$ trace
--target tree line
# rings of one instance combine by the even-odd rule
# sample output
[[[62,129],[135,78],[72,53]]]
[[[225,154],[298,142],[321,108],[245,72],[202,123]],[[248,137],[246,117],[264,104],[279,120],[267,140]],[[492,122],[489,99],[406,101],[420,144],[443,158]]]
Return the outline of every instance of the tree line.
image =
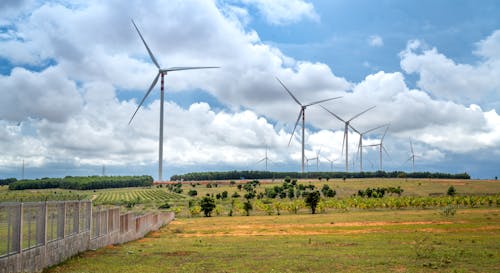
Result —
[[[143,175],[145,176],[97,176],[77,177],[67,176],[63,178],[46,178],[27,180],[19,180],[9,184],[9,190],[39,189],[60,188],[64,189],[85,190],[111,188],[140,187],[151,186],[153,183],[153,178],[150,176]]]
[[[195,172],[171,176],[170,181],[192,181],[215,180],[228,180],[251,179],[283,179],[287,177],[291,177],[299,179],[307,178],[311,179],[348,178],[428,178],[451,179],[470,179],[470,176],[467,172],[455,174],[446,173],[416,172],[409,173],[401,171],[396,171],[388,172],[384,171],[368,172],[310,172],[306,173],[294,172],[280,172],[258,171],[238,171],[219,172]]]

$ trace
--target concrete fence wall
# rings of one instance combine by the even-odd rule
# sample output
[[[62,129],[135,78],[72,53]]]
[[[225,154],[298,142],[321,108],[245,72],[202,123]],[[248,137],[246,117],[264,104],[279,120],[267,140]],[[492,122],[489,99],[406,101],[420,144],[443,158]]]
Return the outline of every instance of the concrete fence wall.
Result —
[[[122,243],[141,238],[147,233],[167,224],[174,219],[174,213],[151,213],[143,215],[135,215],[131,213],[120,214],[119,208],[112,208],[92,207],[91,201],[62,201],[60,202],[4,203],[0,203],[0,273],[15,272],[38,272],[49,266],[57,264],[81,252],[91,249],[96,249],[107,245]]]

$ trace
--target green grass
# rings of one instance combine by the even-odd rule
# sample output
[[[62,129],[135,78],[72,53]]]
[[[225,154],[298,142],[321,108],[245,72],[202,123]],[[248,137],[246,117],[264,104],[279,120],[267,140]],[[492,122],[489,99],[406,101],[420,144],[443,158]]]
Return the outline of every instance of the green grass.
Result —
[[[487,209],[461,209],[452,217],[444,217],[440,210],[404,210],[358,211],[346,213],[332,213],[316,215],[258,216],[242,217],[222,217],[179,219],[157,232],[149,234],[146,238],[131,243],[85,252],[45,272],[384,272],[498,272],[500,268],[500,208]]]

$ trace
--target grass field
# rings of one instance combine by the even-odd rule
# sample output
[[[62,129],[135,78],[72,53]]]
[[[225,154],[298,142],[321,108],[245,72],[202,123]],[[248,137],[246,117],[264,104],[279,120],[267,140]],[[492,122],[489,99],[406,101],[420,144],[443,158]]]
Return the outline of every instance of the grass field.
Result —
[[[311,215],[249,216],[178,219],[156,232],[150,234],[145,238],[128,244],[113,246],[81,254],[56,267],[50,268],[45,272],[385,272],[498,272],[500,268],[500,208],[459,209],[454,216],[444,216],[441,210],[362,210],[345,213],[341,212]]]

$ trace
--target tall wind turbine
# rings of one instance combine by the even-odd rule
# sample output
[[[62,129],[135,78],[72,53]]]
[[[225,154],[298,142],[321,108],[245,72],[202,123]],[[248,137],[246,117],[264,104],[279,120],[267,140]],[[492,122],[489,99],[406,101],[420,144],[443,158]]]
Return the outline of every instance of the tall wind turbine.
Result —
[[[292,93],[277,77],[276,78],[282,86],[288,93],[293,99],[301,108],[290,139],[288,145],[290,145],[292,139],[296,128],[299,122],[301,117],[302,117],[302,154],[301,169],[302,173],[304,173],[305,153],[304,154],[305,126],[305,111],[308,106],[311,106],[317,104],[335,99],[342,98],[340,97],[336,97],[322,100],[303,105]]]
[[[360,138],[359,139],[358,148],[358,152],[360,159],[360,172],[363,172],[363,152],[362,148],[363,146],[362,142],[363,140],[363,136],[371,132],[381,128],[389,125],[390,124],[386,124],[361,132],[356,129],[352,126],[350,126],[352,130],[359,134]]]
[[[389,154],[383,145],[383,141],[387,132],[389,128],[389,126],[387,126],[385,131],[380,141],[380,143],[376,144],[366,145],[363,147],[378,146],[379,146],[379,158],[380,170],[383,170],[382,166],[382,150],[384,150],[384,151],[390,159],[390,155]]]
[[[359,113],[348,120],[345,120],[341,118],[337,115],[321,105],[321,107],[332,115],[339,120],[345,124],[345,125],[342,148],[342,152],[343,154],[344,146],[344,142],[346,147],[345,154],[345,159],[346,157],[345,166],[346,172],[350,171],[349,170],[348,161],[348,135],[349,127],[353,128],[350,124],[350,122],[363,114],[376,107],[377,106],[373,106]]]
[[[144,45],[149,55],[151,60],[158,69],[158,72],[148,90],[143,98],[129,121],[129,126],[139,109],[142,105],[150,93],[157,83],[159,77],[161,76],[160,101],[160,115],[159,146],[159,158],[158,177],[159,181],[162,181],[162,172],[163,150],[163,129],[164,107],[164,76],[171,72],[185,70],[200,69],[217,68],[219,67],[208,66],[210,67],[179,67],[161,68],[158,62],[151,51],[139,30],[134,21],[132,19],[132,22]]]
[[[414,152],[411,138],[409,138],[411,151],[411,156],[407,159],[406,163],[407,162],[410,160],[412,160],[412,172],[415,172],[415,156]]]
[[[263,161],[265,161],[265,170],[268,171],[268,159],[269,161],[268,154],[268,147],[266,144],[265,157],[258,161],[257,164]]]

